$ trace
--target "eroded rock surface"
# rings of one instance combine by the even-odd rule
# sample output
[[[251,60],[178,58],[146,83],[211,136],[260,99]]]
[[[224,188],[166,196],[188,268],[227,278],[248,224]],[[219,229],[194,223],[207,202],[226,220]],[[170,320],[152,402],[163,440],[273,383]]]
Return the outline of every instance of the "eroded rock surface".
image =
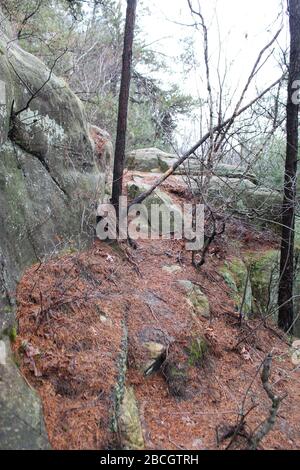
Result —
[[[109,136],[88,124],[83,106],[64,81],[56,76],[39,60],[19,47],[0,9],[0,226],[0,340],[15,324],[15,289],[24,268],[52,253],[56,253],[68,246],[81,246],[93,236],[95,217],[95,207],[109,189],[109,178],[112,162],[112,150]],[[37,411],[39,404],[38,398],[23,384],[13,361],[9,359],[1,373],[1,416],[4,412],[1,428],[1,445],[7,448],[45,448],[47,440],[42,424],[37,422],[41,413]],[[28,419],[31,415],[32,406],[36,407],[34,426],[40,427],[42,435],[32,432],[33,424],[25,418],[21,427],[14,417],[25,413],[23,402],[28,403]]]
[[[126,450],[143,450],[145,446],[143,436],[138,407],[133,387],[127,387],[125,390],[120,409],[119,420],[119,430],[122,448]]]

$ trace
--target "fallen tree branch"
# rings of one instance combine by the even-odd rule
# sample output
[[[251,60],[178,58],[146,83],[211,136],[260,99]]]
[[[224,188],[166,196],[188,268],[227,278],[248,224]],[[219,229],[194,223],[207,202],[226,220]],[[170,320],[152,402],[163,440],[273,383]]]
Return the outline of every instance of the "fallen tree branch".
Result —
[[[217,125],[210,130],[192,147],[187,151],[160,177],[159,177],[149,189],[138,196],[129,204],[128,208],[130,208],[132,205],[141,203],[147,197],[170,176],[174,173],[179,166],[187,160],[190,156],[194,154],[199,147],[208,139],[211,137],[211,132],[218,132],[231,123],[239,116],[247,110],[252,106],[266,94],[284,78],[285,74],[283,75],[262,92],[255,98],[243,107],[233,113],[231,117],[225,120],[221,123]]]
[[[260,425],[257,431],[251,436],[249,446],[249,450],[256,450],[260,442],[272,429],[275,423],[276,418],[279,407],[281,402],[286,396],[281,397],[275,394],[272,390],[272,388],[269,382],[272,360],[272,354],[268,354],[264,361],[263,368],[261,375],[261,379],[263,387],[272,403],[272,405],[269,411],[269,415]]]
[[[230,428],[230,433],[224,437],[224,439],[231,437],[230,441],[225,450],[229,450],[232,445],[236,440],[238,436],[247,439],[247,450],[256,450],[258,447],[261,441],[273,428],[281,401],[287,396],[285,395],[280,397],[273,392],[270,382],[270,377],[272,361],[273,357],[271,352],[263,360],[245,394],[241,408],[239,413],[239,417],[236,426]],[[271,407],[269,410],[269,416],[252,431],[251,433],[246,430],[246,418],[258,405],[258,403],[253,404],[247,412],[245,412],[245,405],[248,394],[253,385],[255,379],[258,373],[262,367],[261,377],[261,381],[264,389],[272,403]]]

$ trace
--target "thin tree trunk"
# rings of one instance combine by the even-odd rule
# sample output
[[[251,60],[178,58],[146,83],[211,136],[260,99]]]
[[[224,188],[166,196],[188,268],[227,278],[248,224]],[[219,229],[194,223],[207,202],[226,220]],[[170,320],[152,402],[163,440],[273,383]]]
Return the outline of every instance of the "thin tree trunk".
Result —
[[[136,10],[137,0],[127,0],[127,6],[124,39],[122,70],[121,82],[119,98],[119,104],[117,130],[115,149],[112,196],[111,201],[117,212],[117,216],[118,218],[119,198],[122,193],[122,187],[125,157],[126,137],[129,94],[131,77],[132,53]]]
[[[300,80],[300,4],[299,0],[289,0],[289,7],[290,37],[290,57],[288,87],[287,114],[287,140],[285,170],[283,203],[282,208],[282,232],[281,245],[280,276],[278,298],[278,305],[279,309],[278,322],[279,327],[286,331],[291,330],[294,316],[293,295],[294,273],[294,239],[295,217],[296,195],[297,160],[298,156],[298,119],[299,105],[295,88],[300,87],[295,80]]]

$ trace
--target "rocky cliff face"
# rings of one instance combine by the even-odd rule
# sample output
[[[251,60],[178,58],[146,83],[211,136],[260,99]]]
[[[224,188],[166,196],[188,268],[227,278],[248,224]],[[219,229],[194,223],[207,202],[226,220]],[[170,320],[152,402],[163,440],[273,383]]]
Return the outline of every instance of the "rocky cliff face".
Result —
[[[89,126],[81,103],[64,82],[35,57],[21,49],[13,37],[0,10],[0,227],[0,369],[1,379],[0,388],[1,412],[4,416],[0,437],[2,447],[11,448],[31,448],[47,446],[47,439],[38,431],[41,425],[38,401],[20,379],[9,354],[9,343],[5,339],[5,334],[9,335],[14,327],[15,291],[17,283],[25,267],[38,261],[48,254],[58,252],[67,246],[81,246],[93,236],[95,207],[109,189],[109,178],[112,162],[112,147],[108,135],[99,129]]]

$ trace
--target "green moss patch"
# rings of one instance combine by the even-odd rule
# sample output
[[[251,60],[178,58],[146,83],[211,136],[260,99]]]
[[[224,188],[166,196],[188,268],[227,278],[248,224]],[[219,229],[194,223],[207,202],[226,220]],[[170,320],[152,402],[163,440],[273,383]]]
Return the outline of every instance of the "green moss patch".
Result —
[[[253,307],[254,313],[257,313],[265,315],[272,309],[276,309],[278,292],[279,270],[279,254],[278,250],[269,250],[261,253],[250,253],[247,257],[247,262],[249,269],[251,283],[253,296]]]
[[[247,267],[243,260],[239,258],[235,257],[230,260],[225,262],[223,267],[219,271],[227,285],[231,291],[231,296],[235,303],[238,311],[243,303],[243,312],[245,316],[249,315],[252,311],[252,291],[250,279]],[[243,302],[244,297],[244,304]]]
[[[208,351],[208,345],[206,341],[203,337],[198,337],[200,338],[193,339],[189,347],[188,353],[189,355],[189,365],[191,366],[200,365],[204,359],[205,356]]]

